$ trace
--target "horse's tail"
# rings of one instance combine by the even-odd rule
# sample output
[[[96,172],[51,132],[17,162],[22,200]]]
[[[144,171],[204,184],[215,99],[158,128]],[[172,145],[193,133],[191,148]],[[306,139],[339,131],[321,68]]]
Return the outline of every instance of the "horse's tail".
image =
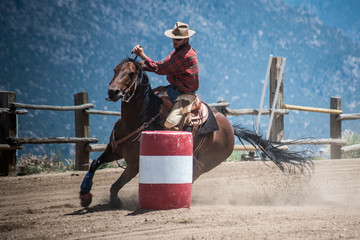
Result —
[[[263,154],[258,154],[261,156],[262,160],[266,160],[267,157],[279,167],[283,172],[287,170],[290,173],[295,173],[297,168],[302,174],[308,175],[312,173],[313,169],[313,163],[307,151],[296,151],[285,150],[281,148],[284,144],[273,142],[263,139],[261,135],[258,134],[254,131],[248,130],[239,125],[234,125],[234,134],[239,138],[240,142],[244,145],[243,140],[249,143],[255,147],[256,151],[260,150]]]

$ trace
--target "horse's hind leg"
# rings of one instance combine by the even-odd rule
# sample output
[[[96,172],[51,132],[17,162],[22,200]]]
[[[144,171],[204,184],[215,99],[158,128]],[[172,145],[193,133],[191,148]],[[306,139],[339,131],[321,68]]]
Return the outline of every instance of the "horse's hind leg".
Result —
[[[234,131],[231,125],[224,115],[216,112],[215,115],[220,129],[217,131],[212,133],[207,136],[202,148],[198,152],[194,159],[193,170],[193,182],[197,180],[200,175],[211,170],[226,160],[231,154],[233,150],[234,142]]]
[[[105,150],[98,159],[95,160],[91,163],[89,171],[86,174],[81,184],[80,189],[80,196],[81,206],[86,207],[90,205],[92,200],[92,196],[90,192],[93,184],[92,180],[94,176],[95,171],[103,164],[107,162],[109,162],[122,158],[121,154],[117,153],[115,154],[113,153],[111,144],[108,144]]]
[[[129,158],[125,158],[128,164],[126,168],[121,175],[118,180],[114,183],[113,184],[110,189],[110,203],[113,207],[120,208],[121,208],[121,201],[119,197],[118,198],[118,193],[122,187],[126,184],[138,174],[139,170],[139,162],[138,157],[139,156],[135,157],[129,161]]]

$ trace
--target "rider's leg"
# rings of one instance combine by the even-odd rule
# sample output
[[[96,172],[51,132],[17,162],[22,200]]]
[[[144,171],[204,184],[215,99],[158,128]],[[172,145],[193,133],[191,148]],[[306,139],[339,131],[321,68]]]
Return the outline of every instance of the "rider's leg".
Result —
[[[165,129],[172,130],[182,130],[182,129],[184,125],[185,118],[188,113],[190,113],[192,104],[193,103],[195,99],[195,95],[191,94],[182,94],[176,98],[174,105],[172,109],[168,115],[166,120],[164,124]]]
[[[173,85],[169,85],[167,88],[167,94],[173,103],[174,103],[177,98],[181,95],[181,91],[180,93],[177,89],[175,89]]]

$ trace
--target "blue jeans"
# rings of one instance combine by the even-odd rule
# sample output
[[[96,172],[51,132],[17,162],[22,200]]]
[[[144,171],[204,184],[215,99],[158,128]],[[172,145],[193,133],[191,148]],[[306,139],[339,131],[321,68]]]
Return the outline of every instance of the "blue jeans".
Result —
[[[170,84],[167,88],[167,93],[169,97],[173,103],[175,102],[176,98],[182,94],[184,94],[180,92],[171,85]]]

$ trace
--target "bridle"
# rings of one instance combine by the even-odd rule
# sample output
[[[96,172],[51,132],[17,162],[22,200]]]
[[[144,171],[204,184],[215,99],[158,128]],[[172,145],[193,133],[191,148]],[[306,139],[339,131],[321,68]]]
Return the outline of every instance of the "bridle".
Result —
[[[137,74],[134,78],[134,80],[130,86],[124,90],[124,93],[122,98],[122,102],[129,103],[129,102],[134,95],[137,88],[137,81],[138,76]],[[117,77],[112,81],[111,81],[110,85],[113,82],[118,80],[120,76],[120,72]],[[131,89],[134,85],[135,85],[134,89],[130,96],[128,96],[129,93]],[[136,58],[135,59],[136,61]]]
[[[134,95],[137,88],[137,74],[135,78],[135,79],[131,85],[124,91],[124,96],[123,94],[122,102],[129,103],[129,102]],[[130,89],[135,85],[134,89],[132,93],[128,98],[127,95],[128,97],[128,92],[130,91]]]
[[[137,76],[136,74],[135,79],[131,85],[124,91],[124,95],[123,96],[122,101],[126,103],[130,103],[129,102],[134,95],[137,88],[137,82],[138,74]],[[128,93],[130,90],[135,84],[134,90],[131,95],[127,98],[126,97]],[[130,57],[133,58],[133,52],[131,52]],[[134,60],[136,61],[136,60],[138,56],[136,56]]]

